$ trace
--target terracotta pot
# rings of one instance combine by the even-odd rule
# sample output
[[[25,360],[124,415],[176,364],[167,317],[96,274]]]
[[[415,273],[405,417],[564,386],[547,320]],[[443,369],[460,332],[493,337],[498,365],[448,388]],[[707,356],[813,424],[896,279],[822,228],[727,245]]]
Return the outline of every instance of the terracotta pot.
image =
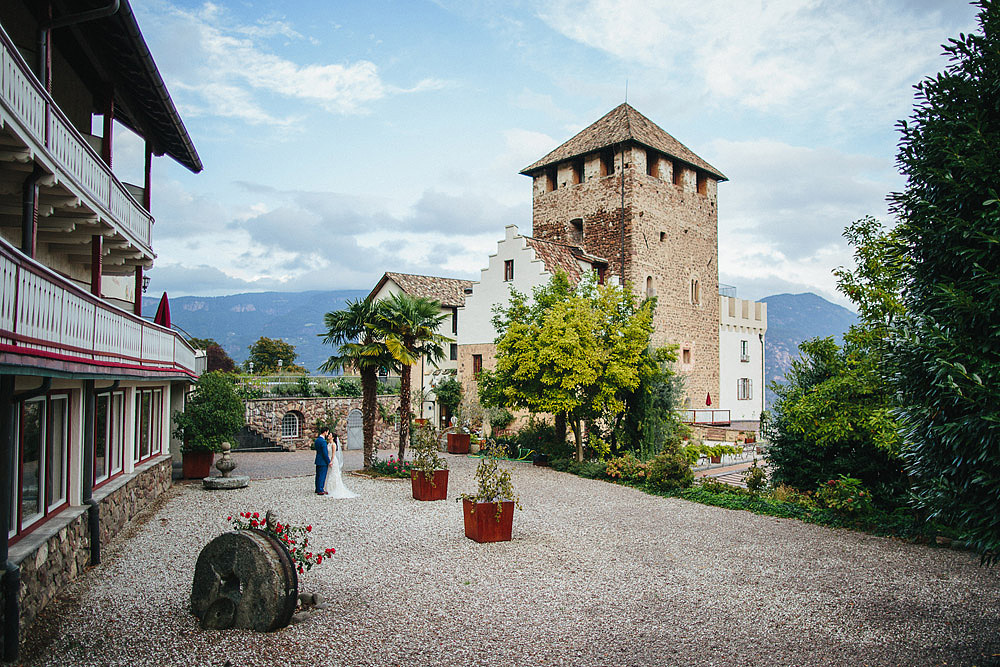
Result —
[[[468,454],[470,450],[470,434],[464,433],[448,433],[448,444],[447,449],[448,453],[457,454]]]
[[[423,501],[445,500],[447,496],[448,470],[444,469],[440,470],[435,470],[431,479],[428,479],[422,471],[411,470],[411,486],[413,498]]]
[[[713,464],[717,464],[721,463],[721,456],[711,456],[709,461]]]
[[[468,499],[463,499],[463,505],[465,536],[480,543],[504,541],[511,541],[514,502],[508,501],[500,503],[502,511],[498,522],[497,517],[497,503],[475,503]]]
[[[211,475],[211,469],[214,459],[214,452],[208,451],[186,451],[182,453],[183,475],[184,479],[202,479]]]

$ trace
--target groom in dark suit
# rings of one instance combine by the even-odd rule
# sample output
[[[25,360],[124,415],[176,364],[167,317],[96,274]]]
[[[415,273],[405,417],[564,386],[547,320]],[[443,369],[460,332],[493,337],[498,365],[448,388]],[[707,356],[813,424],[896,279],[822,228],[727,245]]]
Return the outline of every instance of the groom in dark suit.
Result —
[[[319,434],[315,441],[313,447],[316,451],[315,461],[316,469],[316,487],[315,491],[317,495],[328,495],[324,489],[329,468],[331,461],[328,443],[326,438],[329,434],[329,428],[325,427],[321,427]]]

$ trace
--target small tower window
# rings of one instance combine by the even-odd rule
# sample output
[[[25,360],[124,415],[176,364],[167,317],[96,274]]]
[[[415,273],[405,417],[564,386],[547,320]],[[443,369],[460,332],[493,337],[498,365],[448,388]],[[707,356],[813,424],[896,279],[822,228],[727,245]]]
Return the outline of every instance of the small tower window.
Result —
[[[700,282],[696,279],[692,279],[691,282],[690,295],[691,303],[694,305],[700,305]]]
[[[655,296],[656,292],[652,276],[648,276],[646,280],[646,294],[647,298]]]
[[[708,177],[706,173],[702,172],[697,172],[697,192],[704,195],[707,194],[707,187]]]
[[[599,285],[604,285],[606,279],[607,267],[602,265],[598,265],[594,268],[597,274],[597,281]]]
[[[512,281],[514,278],[514,260],[512,259],[510,260],[505,260],[504,265],[504,281]]]
[[[659,235],[660,241],[662,243],[666,241],[667,236],[666,232],[661,231]]]
[[[449,356],[450,360],[454,361],[458,359],[458,345],[455,343],[450,343],[450,354]]]
[[[572,162],[572,184],[581,184],[584,180],[584,160],[580,158]]]
[[[657,178],[659,178],[659,156],[656,151],[649,149],[646,152],[646,169],[647,175]]]
[[[683,183],[683,173],[684,169],[680,162],[674,161],[673,164],[673,184],[676,186],[681,186]]]
[[[692,357],[690,348],[685,348],[682,350],[682,354],[681,358],[682,362],[685,366],[690,366]]]
[[[584,239],[583,218],[575,218],[570,221],[569,232],[569,242],[571,243],[582,244]]]
[[[546,191],[549,192],[556,190],[558,186],[557,181],[557,168],[551,168],[546,171]]]
[[[601,167],[601,176],[609,176],[615,174],[615,159],[614,152],[610,150],[601,151],[600,159]]]
[[[477,378],[482,371],[482,354],[473,354],[472,357],[472,366],[473,376]]]

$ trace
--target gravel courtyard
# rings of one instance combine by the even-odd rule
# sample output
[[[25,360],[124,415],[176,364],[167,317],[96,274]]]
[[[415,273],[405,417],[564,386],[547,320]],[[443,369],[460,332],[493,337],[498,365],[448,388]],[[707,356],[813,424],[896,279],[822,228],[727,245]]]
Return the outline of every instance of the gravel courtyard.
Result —
[[[189,484],[178,485],[106,552],[104,560],[44,611],[22,656],[26,665],[408,665],[1000,665],[1000,568],[983,569],[972,554],[650,496],[635,490],[520,463],[510,464],[525,511],[515,513],[513,542],[481,545],[464,538],[458,493],[472,490],[476,460],[450,455],[449,501],[417,502],[410,497],[409,483],[345,477],[359,499],[334,500],[311,493],[312,476],[254,480],[248,490],[210,492]],[[313,525],[314,545],[336,547],[337,555],[300,578],[300,590],[320,593],[331,605],[274,634],[201,630],[188,608],[194,565],[201,547],[228,528],[227,514],[274,508],[283,520]]]

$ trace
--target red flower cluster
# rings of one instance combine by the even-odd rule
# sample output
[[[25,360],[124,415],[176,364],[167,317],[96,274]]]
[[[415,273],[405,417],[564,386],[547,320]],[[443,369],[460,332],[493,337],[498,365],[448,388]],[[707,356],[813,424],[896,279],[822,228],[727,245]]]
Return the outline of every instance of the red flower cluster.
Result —
[[[259,512],[241,512],[237,519],[230,515],[226,518],[236,530],[256,529],[265,531],[275,537],[285,548],[296,564],[297,571],[302,575],[314,565],[322,564],[323,560],[335,554],[336,550],[332,548],[326,548],[322,554],[314,553],[308,550],[309,542],[308,534],[312,532],[312,525],[298,527],[276,521],[269,526],[266,520],[260,518]]]

